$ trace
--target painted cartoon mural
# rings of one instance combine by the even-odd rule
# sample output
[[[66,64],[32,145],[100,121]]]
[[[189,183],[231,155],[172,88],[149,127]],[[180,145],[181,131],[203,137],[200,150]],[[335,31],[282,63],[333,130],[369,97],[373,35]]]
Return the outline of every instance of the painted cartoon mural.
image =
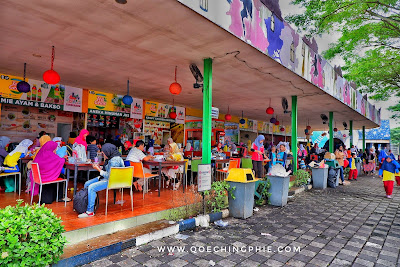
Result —
[[[354,89],[354,86],[344,79],[340,67],[332,67],[318,52],[318,46],[315,39],[301,38],[292,27],[283,20],[278,0],[201,0],[197,1],[191,0],[177,0],[188,7],[205,17],[263,53],[268,55],[281,64],[296,73],[323,90],[376,123],[380,121],[380,113],[364,99],[358,91]]]

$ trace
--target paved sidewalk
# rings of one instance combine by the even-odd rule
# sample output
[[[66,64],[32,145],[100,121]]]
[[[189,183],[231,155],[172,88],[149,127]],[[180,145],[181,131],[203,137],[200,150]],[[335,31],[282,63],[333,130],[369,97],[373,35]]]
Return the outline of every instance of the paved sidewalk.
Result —
[[[213,225],[207,229],[202,229],[197,232],[189,231],[182,233],[190,237],[185,240],[179,240],[174,237],[165,238],[137,248],[129,249],[123,252],[92,263],[86,266],[133,266],[137,265],[154,266],[338,266],[400,266],[399,252],[400,246],[400,186],[394,189],[393,199],[384,198],[385,194],[381,180],[377,177],[360,177],[358,182],[353,182],[348,186],[341,186],[336,189],[328,189],[323,191],[313,190],[302,193],[293,198],[287,206],[283,208],[263,207],[250,218],[246,220],[228,218],[229,226],[225,228],[220,228]],[[172,253],[158,251],[165,246],[183,246],[186,251]],[[232,251],[231,244],[240,247],[239,251]],[[203,251],[208,249],[212,252]]]

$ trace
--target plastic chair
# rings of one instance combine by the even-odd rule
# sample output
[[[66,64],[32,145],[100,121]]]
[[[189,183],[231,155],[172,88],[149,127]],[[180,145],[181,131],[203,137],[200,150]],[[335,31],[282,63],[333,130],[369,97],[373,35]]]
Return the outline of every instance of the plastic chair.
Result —
[[[32,163],[31,167],[31,171],[33,179],[33,183],[31,186],[32,190],[31,191],[31,203],[30,203],[32,206],[33,198],[33,194],[34,190],[33,190],[36,184],[39,184],[40,188],[39,193],[39,200],[38,204],[40,205],[42,190],[42,186],[44,185],[57,183],[57,194],[56,201],[58,201],[59,182],[60,183],[65,183],[65,196],[64,194],[65,205],[66,207],[67,199],[67,179],[58,178],[55,180],[47,182],[42,182],[38,163]]]
[[[185,151],[184,154],[185,157],[192,158],[193,156],[193,151]]]
[[[234,160],[237,161],[237,168],[240,168],[241,160],[241,158],[230,158],[230,160]]]
[[[1,177],[14,176],[15,181],[14,192],[16,192],[17,184],[17,175],[19,178],[18,177],[19,183],[19,195],[20,197],[21,189],[21,172],[12,172],[10,173],[1,173],[0,176]]]
[[[107,215],[108,201],[108,191],[112,189],[122,189],[121,194],[121,207],[123,204],[123,189],[126,188],[130,188],[131,206],[133,212],[133,194],[132,187],[133,181],[134,167],[112,167],[110,170],[110,174],[106,191],[106,204],[105,215]]]
[[[227,151],[224,151],[224,153],[226,156],[226,158],[230,158],[231,156],[231,152]]]
[[[230,160],[229,163],[228,170],[222,170],[224,169],[217,170],[217,173],[224,174],[225,176],[226,177],[230,170],[234,168],[238,168],[238,161],[236,160]]]
[[[242,168],[254,169],[253,168],[252,159],[250,158],[242,158]]]
[[[190,184],[193,184],[193,174],[194,172],[198,172],[198,165],[201,164],[202,160],[192,160],[191,163],[191,180]]]
[[[135,178],[144,179],[143,198],[144,200],[145,192],[149,191],[148,190],[148,179],[158,177],[158,175],[156,175],[149,173],[144,173],[144,170],[142,162],[131,162],[131,166],[135,167],[134,168],[133,178]]]

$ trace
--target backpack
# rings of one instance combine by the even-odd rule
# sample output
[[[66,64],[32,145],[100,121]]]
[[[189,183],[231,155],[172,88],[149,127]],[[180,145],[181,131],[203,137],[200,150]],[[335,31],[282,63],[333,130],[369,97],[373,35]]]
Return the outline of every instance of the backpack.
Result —
[[[73,209],[79,214],[84,213],[87,211],[88,201],[88,188],[83,188],[76,193],[73,199]],[[99,198],[96,192],[96,198],[94,210],[95,213],[99,205]]]

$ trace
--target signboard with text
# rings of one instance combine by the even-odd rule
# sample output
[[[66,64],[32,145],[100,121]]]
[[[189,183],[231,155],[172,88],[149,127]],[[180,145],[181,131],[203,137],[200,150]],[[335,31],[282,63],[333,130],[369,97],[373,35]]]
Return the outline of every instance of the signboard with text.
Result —
[[[211,164],[199,164],[198,167],[198,192],[201,192],[206,191],[211,189],[211,179],[212,177]]]
[[[125,117],[129,118],[131,115],[131,106],[125,105],[122,101],[122,96],[114,94],[100,92],[89,90],[88,105],[88,113],[93,114],[109,116]]]

